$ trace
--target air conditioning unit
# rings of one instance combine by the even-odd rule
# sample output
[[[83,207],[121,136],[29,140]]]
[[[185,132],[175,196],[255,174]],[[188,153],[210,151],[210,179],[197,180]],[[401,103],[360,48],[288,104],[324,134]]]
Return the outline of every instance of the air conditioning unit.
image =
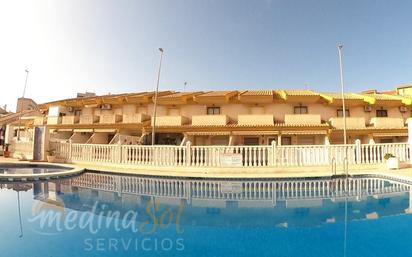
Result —
[[[103,104],[101,107],[102,110],[111,110],[112,108],[111,104]]]
[[[400,112],[403,113],[407,112],[407,107],[405,106],[400,106],[399,109]]]
[[[370,105],[366,105],[365,107],[364,105],[364,111],[367,112],[371,112],[372,111],[372,107]]]
[[[67,108],[67,111],[70,112],[74,112],[74,107],[71,106]]]

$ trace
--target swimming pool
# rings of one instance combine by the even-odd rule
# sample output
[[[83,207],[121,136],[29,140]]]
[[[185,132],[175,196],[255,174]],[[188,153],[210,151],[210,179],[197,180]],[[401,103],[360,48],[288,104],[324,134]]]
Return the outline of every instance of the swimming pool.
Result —
[[[60,256],[231,256],[279,256],[286,257],[329,256],[411,256],[412,222],[410,192],[410,185],[380,178],[364,177],[331,180],[327,178],[278,180],[222,180],[159,178],[115,175],[88,172],[76,177],[58,180],[38,181],[27,184],[16,183],[0,184],[0,202],[3,206],[0,216],[2,223],[2,237],[0,243],[0,251],[8,256]]]
[[[41,174],[55,172],[66,171],[71,169],[73,168],[62,166],[53,165],[45,164],[13,164],[15,163],[9,164],[2,164],[4,163],[0,164],[0,174]]]
[[[43,179],[58,178],[76,175],[84,172],[84,169],[76,167],[71,167],[63,165],[57,165],[38,163],[0,163],[0,181],[30,181]]]

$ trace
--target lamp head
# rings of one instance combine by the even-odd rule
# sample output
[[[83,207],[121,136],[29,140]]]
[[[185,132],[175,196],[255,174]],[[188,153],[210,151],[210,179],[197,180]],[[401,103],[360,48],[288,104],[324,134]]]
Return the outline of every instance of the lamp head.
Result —
[[[163,48],[159,48],[159,51],[163,53],[164,52]]]

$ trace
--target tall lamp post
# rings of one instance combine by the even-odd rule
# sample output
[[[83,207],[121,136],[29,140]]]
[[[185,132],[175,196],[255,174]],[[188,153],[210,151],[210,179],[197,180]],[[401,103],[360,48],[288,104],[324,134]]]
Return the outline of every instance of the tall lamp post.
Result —
[[[154,145],[155,143],[155,132],[156,122],[157,106],[157,102],[159,86],[160,77],[162,62],[164,52],[163,48],[159,48],[160,54],[160,60],[158,72],[156,89],[155,93],[153,111],[153,118],[152,133],[152,137],[151,144]]]
[[[346,190],[348,186],[348,168],[346,164],[347,160],[347,150],[346,146],[347,142],[346,123],[346,109],[345,105],[344,88],[343,64],[342,57],[342,52],[343,46],[342,44],[338,44],[337,48],[338,48],[339,59],[340,75],[341,95],[342,99],[343,119],[343,125],[344,147],[345,147],[344,154],[344,162],[343,167],[344,165],[346,179],[345,190],[345,202],[344,223],[344,246],[343,253],[344,257],[348,256],[347,255],[347,232],[348,210],[348,197],[346,193]]]
[[[340,44],[336,47],[338,47],[339,60],[340,74],[341,95],[342,99],[343,119],[343,125],[344,141],[344,145],[348,144],[347,143],[346,123],[346,109],[345,105],[344,88],[344,84],[343,69],[342,52],[343,46],[344,45]]]
[[[22,112],[22,103],[20,100],[20,107],[19,124],[17,138],[18,141],[20,141],[20,132]],[[24,99],[27,85],[28,78],[29,72],[26,68],[25,73],[26,71],[26,76],[23,92],[22,96],[22,100]]]

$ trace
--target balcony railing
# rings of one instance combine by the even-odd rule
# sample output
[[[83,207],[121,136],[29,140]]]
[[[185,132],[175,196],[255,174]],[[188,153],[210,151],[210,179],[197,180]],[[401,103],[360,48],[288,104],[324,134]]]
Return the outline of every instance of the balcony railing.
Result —
[[[47,125],[54,125],[61,124],[62,120],[62,117],[60,116],[48,116],[47,119]]]
[[[250,115],[238,115],[238,124],[241,125],[274,125],[274,116],[271,114],[252,114]]]
[[[156,126],[179,126],[187,124],[189,121],[189,119],[183,116],[160,116],[156,117]],[[152,119],[151,124],[153,125],[154,118],[152,116]]]
[[[139,113],[135,113],[137,114],[123,114],[123,123],[141,123],[150,119],[150,116],[145,114]]]
[[[105,114],[100,116],[100,123],[103,124],[114,124],[122,121],[122,115],[114,114]]]
[[[93,124],[98,122],[99,120],[99,116],[93,115],[80,115],[80,122],[78,123],[83,124]]]
[[[286,114],[285,117],[285,124],[296,125],[302,125],[300,124],[307,125],[320,125],[321,123],[321,116],[317,114]]]
[[[365,118],[361,117],[360,118],[356,117],[347,117],[346,120],[346,128],[349,129],[358,129],[365,128],[366,126],[365,122]],[[342,117],[333,117],[335,118],[330,118],[330,120],[331,126],[337,129],[343,129],[344,127],[344,121]]]
[[[383,129],[388,128],[394,129],[395,128],[404,128],[404,121],[402,118],[398,118],[380,117],[373,117],[370,122],[375,128],[379,128]]]
[[[192,125],[197,126],[223,126],[228,124],[229,119],[227,115],[196,115],[192,116]]]
[[[400,161],[409,161],[409,145],[405,143],[371,144],[361,144],[358,140],[357,143],[348,145],[333,145],[279,146],[274,144],[267,146],[192,146],[188,144],[184,146],[173,146],[117,145],[78,144],[62,143],[55,143],[55,147],[59,156],[73,162],[112,163],[130,165],[177,166],[222,167],[230,166],[243,167],[284,167],[329,166],[333,161],[340,165],[347,163],[352,165],[357,164],[376,164],[385,162],[384,155],[390,153],[398,157]]]
[[[71,115],[67,116],[63,116],[62,120],[62,124],[68,125],[73,124],[78,124],[79,122],[79,118],[80,120],[79,116],[76,116]]]

